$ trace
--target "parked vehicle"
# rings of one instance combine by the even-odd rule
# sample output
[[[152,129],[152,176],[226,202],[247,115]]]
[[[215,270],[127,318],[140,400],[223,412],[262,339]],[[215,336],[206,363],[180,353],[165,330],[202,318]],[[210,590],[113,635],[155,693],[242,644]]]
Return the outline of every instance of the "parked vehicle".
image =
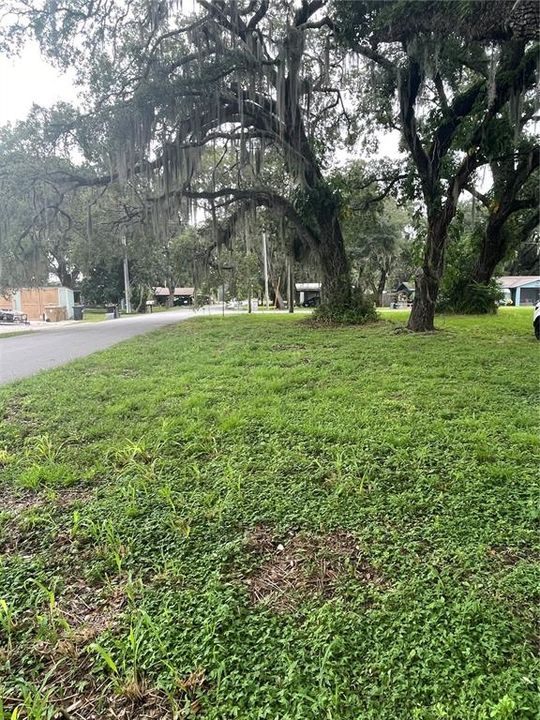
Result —
[[[535,305],[534,309],[533,320],[533,324],[535,335],[537,340],[540,340],[540,300]]]
[[[313,297],[308,299],[303,302],[302,305],[304,307],[318,307],[320,304],[320,298],[319,296],[315,296]]]
[[[28,319],[26,314],[21,312],[10,309],[0,309],[0,322],[5,323],[28,323]]]

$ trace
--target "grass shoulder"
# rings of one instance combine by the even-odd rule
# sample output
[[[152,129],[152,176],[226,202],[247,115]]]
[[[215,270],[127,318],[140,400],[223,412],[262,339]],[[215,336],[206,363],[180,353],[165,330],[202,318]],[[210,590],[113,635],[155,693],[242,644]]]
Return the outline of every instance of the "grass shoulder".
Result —
[[[4,332],[0,332],[0,340],[18,336],[31,334],[34,331],[30,329],[26,330],[22,330],[18,331],[17,330]]]

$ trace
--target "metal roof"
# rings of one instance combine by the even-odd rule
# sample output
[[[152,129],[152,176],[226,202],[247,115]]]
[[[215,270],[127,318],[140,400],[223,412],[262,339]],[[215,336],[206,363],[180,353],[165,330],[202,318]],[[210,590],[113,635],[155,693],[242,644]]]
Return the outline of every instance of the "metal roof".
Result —
[[[295,283],[295,289],[300,292],[305,291],[321,291],[321,283]]]
[[[174,292],[174,296],[189,296],[194,295],[195,287],[175,287]],[[156,287],[154,290],[154,295],[159,296],[169,296],[170,292],[169,288],[160,287]]]
[[[393,292],[400,292],[404,290],[407,292],[411,293],[415,290],[414,286],[409,284],[410,283],[402,282],[401,281]]]
[[[535,276],[502,276],[496,279],[502,288],[506,288],[511,289],[520,287],[528,284],[534,282],[540,281],[540,274]]]

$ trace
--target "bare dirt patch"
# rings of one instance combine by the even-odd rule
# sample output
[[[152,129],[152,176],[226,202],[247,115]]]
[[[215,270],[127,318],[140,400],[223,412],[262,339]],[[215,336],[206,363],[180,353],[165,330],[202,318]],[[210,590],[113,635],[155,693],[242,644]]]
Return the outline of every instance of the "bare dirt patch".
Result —
[[[62,640],[55,645],[44,646],[39,654],[47,679],[47,697],[49,705],[55,708],[54,720],[177,720],[184,717],[194,718],[202,711],[207,685],[204,670],[197,669],[183,679],[179,679],[172,693],[167,693],[156,687],[138,671],[100,680],[93,673],[94,660],[92,654],[87,652],[88,644],[78,645]],[[22,701],[20,697],[6,698],[8,710],[14,707]]]
[[[488,551],[488,555],[495,560],[504,565],[511,566],[515,565],[520,562],[533,562],[535,563],[540,561],[540,553],[536,552],[533,548],[526,546],[517,547],[493,546]]]
[[[68,635],[75,644],[85,643],[95,638],[106,630],[113,628],[126,604],[127,600],[124,587],[120,584],[112,585],[106,588],[97,589],[87,584],[82,579],[70,586],[69,591],[61,596],[57,606],[70,627]]]
[[[16,516],[26,511],[40,508],[47,505],[50,509],[68,507],[78,502],[88,502],[93,498],[94,493],[93,489],[77,487],[79,488],[66,488],[59,491],[53,500],[35,492],[14,490],[10,488],[6,488],[0,489],[0,512],[6,512]]]
[[[29,521],[29,516],[34,512],[50,513],[51,518],[55,512],[69,509],[78,503],[89,502],[94,498],[95,494],[94,490],[87,487],[62,488],[52,500],[44,494],[28,491],[23,492],[10,489],[0,490],[0,512],[7,512],[9,516],[3,530],[0,540],[0,552],[10,554],[21,551],[28,556],[39,552],[43,539],[44,527]],[[64,533],[59,532],[54,540],[56,547],[71,543],[70,538]]]
[[[262,563],[244,581],[249,590],[252,604],[264,604],[279,613],[288,612],[295,609],[300,603],[317,595],[325,599],[331,598],[335,593],[339,583],[348,578],[373,586],[383,586],[384,582],[381,576],[367,560],[354,535],[344,531],[336,531],[319,535],[303,532],[291,532],[284,538],[277,537],[269,527],[262,526],[249,533],[246,540],[248,552],[262,559]]]
[[[69,658],[68,662],[60,663],[57,657],[47,670],[48,686],[47,697],[48,709],[53,710],[53,720],[175,720],[180,717],[195,717],[202,709],[201,700],[193,700],[179,688],[177,694],[179,706],[189,707],[190,714],[179,715],[173,708],[170,698],[163,690],[152,686],[143,678],[137,678],[116,683],[110,679],[100,682],[92,675],[92,663],[87,652]],[[6,697],[8,711],[20,704],[22,697]],[[70,663],[77,663],[76,672],[69,668]],[[63,672],[59,671],[61,667],[66,668]]]
[[[42,667],[47,680],[47,701],[57,709],[54,719],[68,718],[72,720],[97,720],[103,718],[117,718],[153,720],[172,717],[167,696],[160,690],[154,688],[141,677],[136,675],[99,680],[94,674],[95,654],[88,652],[89,644],[105,631],[115,632],[120,625],[121,616],[127,604],[125,583],[118,580],[99,586],[91,586],[81,579],[75,579],[68,590],[59,597],[50,613],[50,622],[56,629],[57,637],[35,641],[28,647],[27,655],[32,654]],[[8,707],[18,705],[20,697],[7,698]],[[17,663],[18,657],[14,655],[13,662]]]
[[[10,514],[17,515],[28,510],[38,507],[42,504],[42,500],[34,493],[30,492],[19,493],[15,494],[11,489],[5,488],[0,489],[0,512],[6,512]]]
[[[27,404],[25,404],[25,395],[17,395],[8,399],[0,410],[0,419],[17,428],[19,437],[22,440],[31,433],[39,431],[39,421],[33,417]]]
[[[53,503],[56,507],[60,508],[69,507],[77,503],[87,503],[94,499],[95,491],[93,488],[85,487],[69,487],[59,491]]]

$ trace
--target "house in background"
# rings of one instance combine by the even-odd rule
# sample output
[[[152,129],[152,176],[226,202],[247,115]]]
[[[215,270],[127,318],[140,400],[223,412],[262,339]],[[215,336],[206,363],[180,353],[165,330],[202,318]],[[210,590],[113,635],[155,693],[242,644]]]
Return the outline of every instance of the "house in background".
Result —
[[[195,289],[194,287],[176,287],[174,290],[174,294],[173,305],[192,305],[194,301]],[[156,287],[153,291],[156,304],[163,305],[167,305],[167,300],[170,296],[170,289],[165,287]]]
[[[504,293],[506,298],[510,299],[514,306],[533,305],[540,300],[540,275],[535,276],[503,276],[498,278],[497,281],[501,287]]]
[[[73,319],[74,293],[70,288],[59,286],[53,287],[24,288],[13,291],[5,297],[0,298],[1,307],[7,309],[25,313],[29,320],[37,320],[54,322]]]
[[[400,282],[394,290],[389,293],[383,293],[383,307],[387,301],[391,308],[407,308],[412,304],[415,292],[415,288],[413,284],[404,282]]]

